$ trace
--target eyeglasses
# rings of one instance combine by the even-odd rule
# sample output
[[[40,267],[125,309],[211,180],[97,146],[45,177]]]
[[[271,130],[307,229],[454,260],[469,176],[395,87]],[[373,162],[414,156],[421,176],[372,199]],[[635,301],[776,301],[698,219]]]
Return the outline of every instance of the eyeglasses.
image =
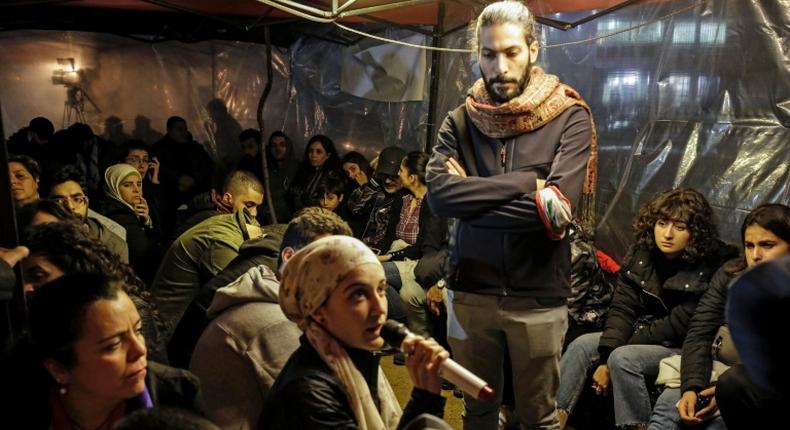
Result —
[[[70,201],[74,207],[79,207],[86,206],[89,200],[87,196],[83,195],[77,195],[79,196],[62,197],[54,198],[53,200],[60,205],[68,209]]]
[[[150,158],[146,157],[142,158],[140,157],[134,156],[132,157],[128,157],[124,160],[130,163],[135,163],[139,164],[140,163],[148,163],[151,161]]]

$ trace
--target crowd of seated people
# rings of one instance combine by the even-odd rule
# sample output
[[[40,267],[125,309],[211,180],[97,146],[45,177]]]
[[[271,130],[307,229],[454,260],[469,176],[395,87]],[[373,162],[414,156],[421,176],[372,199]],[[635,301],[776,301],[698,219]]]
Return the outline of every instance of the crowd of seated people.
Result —
[[[29,428],[110,428],[138,410],[165,405],[207,418],[221,428],[392,428],[426,412],[441,417],[444,405],[436,364],[448,355],[447,349],[429,338],[444,338],[444,280],[451,221],[435,214],[427,201],[426,165],[430,154],[387,146],[372,161],[356,151],[340,155],[330,137],[318,134],[307,140],[301,164],[294,156],[294,141],[278,130],[265,141],[258,130],[245,130],[238,136],[239,158],[212,161],[205,149],[191,137],[185,120],[174,116],[166,122],[167,133],[156,142],[105,140],[82,123],[57,132],[45,118],[37,118],[10,139],[8,168],[22,246],[27,246],[22,264],[26,293],[31,295],[29,335],[4,358],[25,372],[9,373],[8,380],[25,386],[0,403],[19,414],[36,412]],[[790,207],[778,204],[761,205],[747,216],[740,231],[742,253],[721,241],[711,206],[697,190],[674,188],[652,197],[635,214],[632,246],[622,264],[607,262],[617,280],[607,287],[603,275],[591,275],[608,261],[584,234],[578,234],[586,260],[574,268],[572,320],[590,325],[570,328],[561,360],[557,404],[563,426],[586,428],[573,418],[585,390],[612,400],[607,405],[616,425],[629,428],[741,428],[743,405],[727,408],[737,390],[759,391],[742,372],[737,354],[719,353],[733,346],[726,332],[725,311],[729,284],[749,267],[790,253]],[[405,411],[401,411],[378,364],[382,354],[395,354],[396,363],[407,365],[415,390]],[[375,332],[386,317],[403,322],[417,335],[399,351],[384,346]],[[0,268],[13,265],[17,259],[0,262]]]

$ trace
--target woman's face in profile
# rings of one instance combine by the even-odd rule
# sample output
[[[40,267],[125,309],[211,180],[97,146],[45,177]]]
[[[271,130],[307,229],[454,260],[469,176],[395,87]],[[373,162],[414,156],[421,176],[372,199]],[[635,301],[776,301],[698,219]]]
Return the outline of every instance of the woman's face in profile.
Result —
[[[145,388],[145,378],[147,370],[146,349],[142,331],[142,322],[136,307],[126,293],[120,291],[115,299],[101,299],[90,305],[86,311],[80,337],[74,344],[75,365],[67,370],[60,365],[49,365],[50,372],[58,383],[66,385],[69,394],[91,399],[95,402],[108,403],[123,401],[141,394]]]
[[[380,336],[380,332],[387,317],[387,300],[385,290],[387,286],[384,271],[380,264],[369,263],[360,266],[348,273],[335,288],[324,305],[314,313],[313,318],[317,321],[347,347],[372,351],[380,349],[385,342]]]

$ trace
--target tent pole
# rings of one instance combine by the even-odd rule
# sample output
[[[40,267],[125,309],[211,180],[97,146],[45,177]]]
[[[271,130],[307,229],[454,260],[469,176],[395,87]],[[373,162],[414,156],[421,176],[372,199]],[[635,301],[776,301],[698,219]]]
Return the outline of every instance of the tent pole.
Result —
[[[267,62],[267,80],[262,94],[259,100],[257,112],[257,121],[261,137],[261,144],[259,148],[261,152],[264,192],[271,219],[273,225],[278,223],[270,188],[270,180],[267,160],[268,140],[264,142],[265,136],[265,126],[263,116],[263,112],[265,104],[272,87],[273,72],[272,49],[270,34],[270,26],[266,25],[264,28],[264,37],[266,46]]]
[[[434,49],[431,53],[431,67],[428,114],[425,144],[425,151],[430,153],[435,139],[435,130],[437,102],[439,85],[439,75],[441,64],[441,53]],[[432,46],[436,48],[441,46],[443,32],[445,13],[445,1],[441,0],[438,6],[437,23],[434,27],[432,42]]]
[[[12,344],[22,335],[27,316],[27,310],[23,286],[22,272],[19,265],[13,268],[16,275],[16,282],[10,299],[0,301],[0,348],[4,348]],[[7,248],[14,248],[19,245],[18,227],[16,221],[16,217],[9,177],[5,172],[0,172],[0,211],[4,222],[0,223],[0,246]],[[5,136],[3,127],[2,108],[0,108],[0,163],[7,172],[8,166],[8,156]]]

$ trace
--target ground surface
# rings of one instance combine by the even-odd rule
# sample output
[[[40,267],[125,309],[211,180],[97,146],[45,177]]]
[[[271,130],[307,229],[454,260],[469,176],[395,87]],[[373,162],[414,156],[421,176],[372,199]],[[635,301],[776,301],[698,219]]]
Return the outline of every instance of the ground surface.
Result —
[[[412,389],[412,385],[405,366],[395,366],[392,362],[392,356],[388,356],[382,358],[381,365],[402,407],[406,406]],[[454,397],[451,391],[444,391],[443,395],[447,400],[444,419],[448,423],[455,429],[462,430],[462,418],[463,404],[462,400]]]

